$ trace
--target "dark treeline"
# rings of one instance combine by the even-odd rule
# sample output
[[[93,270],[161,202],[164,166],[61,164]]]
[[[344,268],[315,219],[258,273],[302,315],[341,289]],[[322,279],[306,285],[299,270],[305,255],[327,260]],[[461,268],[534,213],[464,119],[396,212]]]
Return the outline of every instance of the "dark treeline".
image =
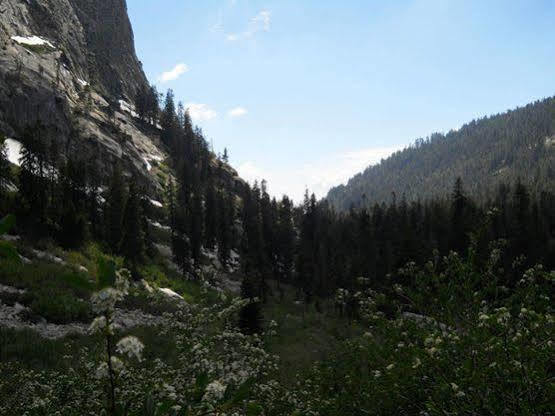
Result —
[[[69,146],[62,146],[56,138],[56,132],[38,121],[34,125],[26,127],[21,136],[22,150],[19,169],[9,169],[4,138],[0,155],[2,191],[0,195],[0,214],[16,213],[19,232],[35,242],[41,239],[52,239],[65,249],[77,249],[87,241],[93,240],[103,243],[107,251],[124,257],[127,266],[136,274],[140,265],[144,263],[146,254],[152,254],[153,247],[148,232],[147,220],[151,207],[143,189],[135,177],[124,177],[120,165],[114,164],[107,186],[97,163],[98,158],[85,158],[67,150]],[[19,192],[8,192],[9,186],[16,186]],[[72,134],[73,140],[80,134],[76,129]]]
[[[167,94],[160,116],[160,123],[162,128],[161,139],[170,151],[175,175],[175,179],[171,179],[167,185],[168,218],[171,229],[171,243],[175,261],[184,273],[198,277],[198,266],[202,259],[202,248],[213,251],[217,249],[218,256],[223,266],[229,262],[231,250],[235,247],[237,231],[235,226],[236,208],[236,183],[224,172],[227,152],[223,158],[214,157],[201,130],[193,126],[190,116],[181,103],[175,105],[173,93],[170,89]]]
[[[443,199],[409,202],[404,198],[398,199],[393,195],[389,204],[375,204],[370,209],[352,210],[347,213],[338,213],[325,201],[319,202],[307,193],[303,205],[292,210],[287,198],[279,203],[269,200],[264,186],[260,189],[255,185],[249,193],[243,210],[247,244],[242,249],[247,274],[252,280],[258,276],[258,292],[262,298],[267,296],[267,278],[296,286],[306,302],[332,295],[337,288],[352,288],[358,285],[358,277],[368,279],[370,285],[376,288],[394,284],[396,271],[410,261],[421,264],[454,251],[466,256],[471,248],[477,266],[484,266],[492,249],[501,247],[505,262],[506,285],[512,285],[522,268],[539,262],[550,268],[555,265],[555,195],[542,191],[537,198],[519,181],[513,186],[501,185],[486,203],[479,205],[465,193],[462,182],[459,178],[453,186],[452,194]],[[522,256],[518,267],[510,260]]]
[[[173,174],[168,178],[164,209],[155,211],[138,180],[123,174],[119,165],[115,163],[107,183],[93,162],[80,160],[53,139],[55,134],[39,123],[28,127],[22,135],[23,155],[17,175],[13,175],[6,160],[5,148],[0,153],[0,180],[2,184],[2,213],[13,212],[17,214],[20,231],[35,237],[53,237],[64,248],[75,248],[92,239],[101,242],[111,253],[123,256],[127,265],[136,277],[140,276],[141,266],[156,253],[149,223],[152,219],[166,221],[171,230],[170,243],[175,262],[186,278],[199,279],[206,252],[216,253],[224,269],[229,267],[235,251],[241,256],[242,296],[266,301],[269,296],[281,296],[283,284],[297,288],[299,298],[308,304],[329,296],[339,288],[354,288],[362,276],[373,288],[394,284],[397,270],[409,262],[423,263],[455,251],[462,255],[470,253],[477,266],[484,266],[493,247],[503,248],[506,285],[511,286],[522,268],[539,261],[549,268],[555,266],[555,195],[548,191],[532,190],[519,181],[501,185],[485,199],[467,194],[460,178],[451,185],[451,192],[442,197],[418,200],[390,194],[389,203],[363,203],[359,209],[338,213],[326,200],[318,201],[307,192],[303,204],[296,207],[287,196],[277,200],[270,196],[265,181],[251,186],[233,177],[227,164],[227,150],[221,158],[214,155],[200,129],[194,126],[188,113],[181,104],[176,105],[172,91],[167,92],[162,108],[157,110],[159,98],[154,88],[139,94],[150,103],[138,111],[144,123],[161,125],[161,140],[170,155]],[[256,330],[260,320],[260,304],[253,304],[243,311],[241,319],[246,330]],[[7,186],[13,182],[20,192],[6,192]],[[509,260],[520,255],[524,256],[516,264]]]

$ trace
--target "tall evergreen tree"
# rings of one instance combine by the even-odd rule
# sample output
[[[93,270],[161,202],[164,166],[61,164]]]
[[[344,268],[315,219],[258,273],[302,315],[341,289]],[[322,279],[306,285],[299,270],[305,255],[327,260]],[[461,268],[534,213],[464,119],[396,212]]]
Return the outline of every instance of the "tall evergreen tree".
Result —
[[[205,188],[205,192],[204,199],[205,203],[204,224],[205,233],[204,238],[204,244],[207,249],[214,249],[217,240],[218,228],[218,220],[219,216],[218,209],[217,196],[213,178],[210,177]]]
[[[19,210],[20,216],[26,219],[29,224],[29,230],[36,234],[43,234],[47,232],[48,189],[47,178],[47,143],[45,130],[43,125],[38,120],[35,125],[26,127],[23,134],[22,141],[22,153],[20,161],[19,188],[19,200],[20,198]]]
[[[58,230],[58,238],[63,248],[70,249],[80,247],[85,241],[88,235],[87,217],[86,210],[86,202],[87,174],[84,168],[85,164],[70,157],[67,160],[60,171],[59,188],[61,188],[59,193],[61,197],[57,209],[61,211]]]
[[[123,219],[122,238],[120,244],[120,248],[119,252],[124,256],[126,264],[134,277],[138,279],[138,268],[144,261],[145,252],[144,235],[144,220],[142,208],[142,197],[135,179],[132,179],[129,184],[129,189]]]
[[[7,147],[5,141],[6,140],[4,136],[0,134],[0,199],[4,198],[6,188],[11,178],[11,172],[10,165],[7,154]]]
[[[178,128],[176,112],[176,108],[174,99],[174,95],[172,90],[168,90],[166,95],[164,107],[162,111],[160,119],[160,123],[162,128],[161,137],[162,142],[171,147],[174,147],[177,139]]]
[[[452,215],[451,213],[452,220],[451,247],[455,250],[461,252],[468,244],[468,201],[465,195],[462,183],[462,179],[458,177],[455,183],[452,195]]]
[[[279,273],[278,284],[282,282],[291,283],[294,268],[295,252],[295,239],[296,241],[295,228],[293,214],[293,202],[286,196],[284,196],[279,205],[279,222],[277,234],[278,256]]]
[[[112,253],[119,253],[120,244],[123,236],[123,221],[126,202],[126,192],[125,185],[120,166],[116,163],[114,164],[107,194],[105,209],[105,222],[107,227],[106,238]]]
[[[217,230],[218,252],[220,262],[225,266],[227,265],[230,258],[230,253],[233,246],[234,237],[233,228],[234,228],[235,210],[234,197],[232,193],[223,191],[218,192],[218,219]]]
[[[263,320],[261,304],[257,297],[257,285],[250,277],[245,277],[242,282],[241,289],[241,294],[242,298],[251,301],[241,309],[239,313],[239,327],[243,333],[251,335],[262,332]]]

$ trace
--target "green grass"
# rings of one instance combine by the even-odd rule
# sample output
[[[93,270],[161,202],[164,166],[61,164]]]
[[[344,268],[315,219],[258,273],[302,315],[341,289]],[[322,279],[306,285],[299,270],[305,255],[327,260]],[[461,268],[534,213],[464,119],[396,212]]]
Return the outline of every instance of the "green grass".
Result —
[[[29,329],[18,330],[0,327],[0,362],[14,362],[31,370],[54,370],[61,371],[77,367],[83,353],[89,354],[94,358],[102,351],[103,345],[98,337],[89,335],[71,334],[63,338],[53,340],[37,336],[36,332]],[[120,331],[116,334],[118,339],[126,335],[135,335],[145,343],[144,355],[146,364],[153,363],[155,358],[160,358],[169,363],[175,359],[175,344],[173,336],[161,335],[159,328],[146,326],[144,327],[137,327],[124,331]]]
[[[147,281],[161,288],[170,288],[174,291],[182,296],[188,303],[195,303],[200,299],[203,293],[203,290],[199,283],[194,281],[186,280],[178,272],[158,264],[151,264],[141,268],[141,273]],[[208,300],[216,300],[218,295],[211,290],[208,294]]]
[[[22,264],[15,261],[2,261],[0,265],[0,283],[26,290],[27,294],[19,299],[25,306],[29,306],[34,314],[39,315],[52,323],[63,323],[77,321],[88,321],[91,317],[90,304],[87,302],[94,288],[94,284],[88,275],[57,264],[42,262],[35,262],[31,264]]]
[[[5,362],[13,361],[24,367],[35,370],[50,369],[56,369],[61,370],[69,368],[76,360],[76,356],[81,348],[85,347],[90,348],[94,347],[94,341],[89,337],[77,335],[70,335],[62,339],[52,340],[37,336],[36,332],[29,329],[20,330],[4,328],[0,327],[0,361]]]
[[[316,361],[323,360],[339,346],[343,341],[361,333],[361,328],[354,322],[350,322],[345,319],[337,317],[333,312],[333,304],[329,301],[320,301],[320,313],[315,309],[314,305],[305,306],[295,304],[295,289],[289,286],[282,286],[284,293],[283,301],[276,297],[270,298],[263,311],[265,321],[275,320],[278,324],[278,335],[271,339],[269,348],[271,352],[280,356],[279,380],[286,384],[294,383],[296,374],[305,371]],[[273,292],[278,297],[278,290]]]

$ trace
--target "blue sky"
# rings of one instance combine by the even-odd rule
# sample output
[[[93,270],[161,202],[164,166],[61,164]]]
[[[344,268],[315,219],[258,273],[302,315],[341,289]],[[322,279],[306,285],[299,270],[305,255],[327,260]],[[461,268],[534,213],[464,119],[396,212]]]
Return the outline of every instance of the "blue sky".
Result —
[[[352,0],[128,0],[129,13],[134,28],[137,51],[149,79],[162,90],[173,88],[176,97],[188,105],[195,120],[218,152],[228,147],[233,165],[248,180],[263,177],[268,180],[270,192],[277,196],[286,193],[299,202],[306,186],[322,198],[331,186],[336,185],[388,154],[436,131],[447,131],[475,118],[500,112],[555,94],[555,2],[534,0],[443,1],[437,0],[388,1]]]

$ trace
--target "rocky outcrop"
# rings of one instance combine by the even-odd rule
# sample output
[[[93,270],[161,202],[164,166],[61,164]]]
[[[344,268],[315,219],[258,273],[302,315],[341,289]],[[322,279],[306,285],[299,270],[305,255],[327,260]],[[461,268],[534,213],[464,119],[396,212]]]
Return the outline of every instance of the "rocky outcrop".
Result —
[[[128,18],[125,0],[3,0],[0,4],[0,134],[17,139],[23,134],[24,128],[39,121],[43,127],[43,134],[58,142],[60,148],[89,160],[98,161],[101,173],[110,174],[112,163],[120,163],[125,171],[142,177],[153,197],[161,193],[161,185],[156,169],[151,169],[150,160],[161,161],[166,157],[158,141],[159,132],[155,126],[146,126],[137,120],[131,103],[138,89],[148,84],[135,52],[132,28]]]
[[[81,79],[94,85],[105,95],[134,97],[138,88],[148,83],[135,52],[133,32],[127,13],[126,0],[104,0],[100,1],[82,0],[4,0],[0,7],[0,41],[5,46],[13,36],[37,36],[46,39],[62,52],[62,61],[69,70]]]

